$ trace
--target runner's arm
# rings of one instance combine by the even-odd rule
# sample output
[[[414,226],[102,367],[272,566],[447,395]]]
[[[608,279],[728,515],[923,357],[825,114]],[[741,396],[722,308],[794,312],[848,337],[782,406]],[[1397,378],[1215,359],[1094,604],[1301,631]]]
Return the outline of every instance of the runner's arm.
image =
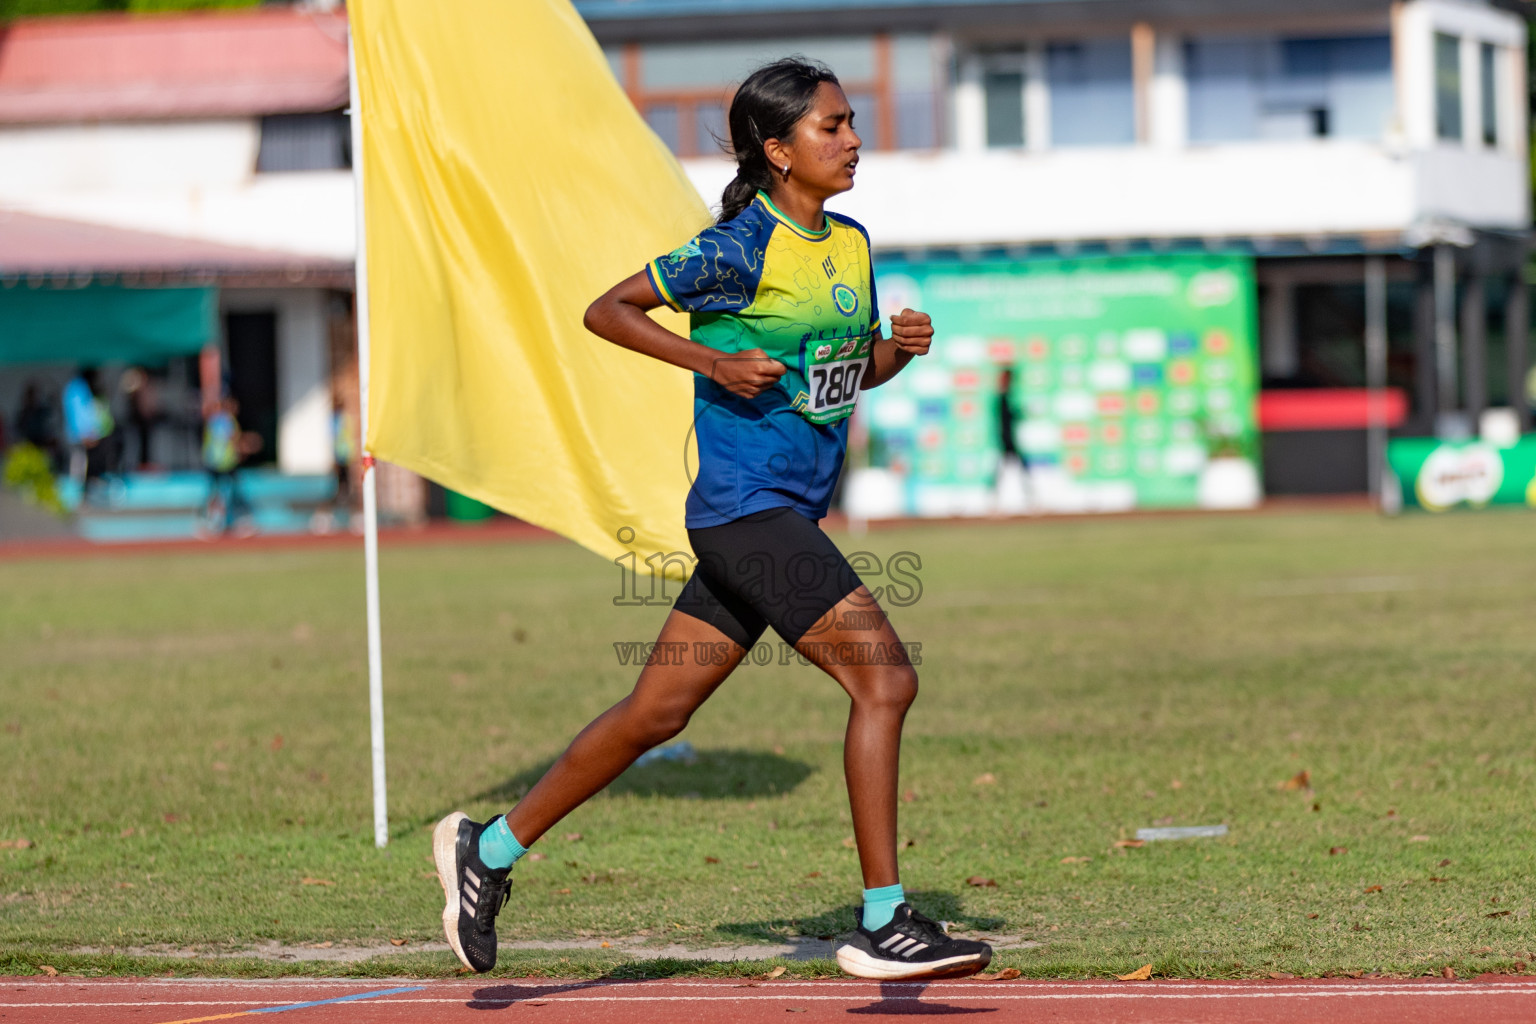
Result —
[[[758,349],[732,354],[723,353],[667,330],[648,316],[648,311],[663,305],[643,270],[620,282],[588,307],[582,322],[589,331],[617,345],[706,376],[736,394],[750,398],[773,386],[786,370],[785,366]]]
[[[929,315],[904,308],[901,313],[890,317],[892,337],[885,339],[877,329],[872,347],[871,367],[863,382],[863,389],[877,387],[893,378],[916,356],[926,355],[930,348],[934,334]]]

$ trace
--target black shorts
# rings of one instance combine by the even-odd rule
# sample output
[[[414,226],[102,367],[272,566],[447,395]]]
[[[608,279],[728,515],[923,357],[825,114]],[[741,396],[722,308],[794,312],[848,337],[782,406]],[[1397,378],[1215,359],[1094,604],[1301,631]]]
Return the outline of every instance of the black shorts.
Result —
[[[794,645],[832,608],[862,585],[852,566],[817,524],[791,508],[783,507],[757,512],[725,524],[687,531],[699,564],[676,600],[675,609],[714,626],[744,649],[751,649],[769,625],[785,642]]]

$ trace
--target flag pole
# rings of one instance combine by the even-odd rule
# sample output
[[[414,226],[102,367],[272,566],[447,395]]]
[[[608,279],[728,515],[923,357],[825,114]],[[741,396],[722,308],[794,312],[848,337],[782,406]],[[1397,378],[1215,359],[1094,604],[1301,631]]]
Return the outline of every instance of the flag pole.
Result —
[[[370,340],[363,183],[362,115],[352,31],[349,23],[348,44],[350,124],[356,227],[355,298],[360,400],[359,424],[363,447],[362,465],[368,665],[375,845],[381,849],[388,843],[388,827],[382,680],[380,607],[378,572],[377,490],[374,458],[367,448],[370,377]]]

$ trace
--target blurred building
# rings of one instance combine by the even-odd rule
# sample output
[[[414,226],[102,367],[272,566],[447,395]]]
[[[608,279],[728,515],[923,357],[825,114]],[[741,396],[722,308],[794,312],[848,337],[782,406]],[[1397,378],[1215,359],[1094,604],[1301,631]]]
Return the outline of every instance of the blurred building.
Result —
[[[289,477],[333,478],[333,394],[355,394],[355,386],[332,387],[355,377],[351,299],[355,242],[349,135],[346,21],[340,14],[265,7],[246,11],[145,17],[115,14],[23,20],[0,31],[0,319],[7,325],[0,343],[0,412],[9,421],[29,383],[50,394],[83,366],[99,367],[98,383],[122,430],[150,435],[127,438],[129,471],[141,461],[171,472],[198,470],[202,404],[211,388],[225,387],[239,400],[241,425],[263,439],[248,465]],[[116,386],[126,368],[143,366],[159,413],[145,420]],[[198,353],[211,346],[218,354],[213,373]]]
[[[943,358],[904,378],[875,427],[869,456],[945,479],[926,511],[978,511],[977,494],[996,485],[999,444],[991,392],[1017,362],[1018,433],[1032,466],[1106,478],[1102,508],[1127,507],[1113,479],[1154,465],[1186,476],[1241,449],[1261,464],[1269,493],[1361,492],[1368,483],[1365,386],[1389,386],[1385,415],[1396,434],[1474,433],[1485,408],[1508,405],[1528,428],[1525,264],[1530,227],[1525,21],[1515,0],[955,0],[575,0],[635,105],[713,204],[733,171],[720,152],[731,87],[761,61],[796,52],[830,63],[852,99],[865,144],[857,189],[833,205],[869,226],[889,300],[943,278],[953,309]],[[333,470],[336,397],[356,408],[352,269],[355,244],[344,14],[305,6],[159,16],[102,15],[15,21],[0,35],[0,416],[10,425],[29,382],[53,397],[81,366],[100,366],[108,389],[128,366],[146,367],[163,407],[144,460],[169,470],[194,468],[208,345],[263,449],[252,461],[287,479],[321,479]],[[1051,302],[1090,306],[1124,284],[1177,281],[1190,321],[1160,325],[1166,337],[1088,313],[1044,337],[1034,319],[1051,305],[1018,305],[1012,322],[953,329],[989,282],[1035,297],[1065,267],[1083,293]],[[1216,300],[1229,301],[1230,321],[1195,323]],[[113,393],[121,424],[129,421],[125,395]],[[1060,393],[1029,392],[1048,376]]]
[[[881,261],[919,267],[938,263],[1141,256],[1143,265],[1190,253],[1230,253],[1251,261],[1255,289],[1264,479],[1270,493],[1364,491],[1367,479],[1365,388],[1374,374],[1395,389],[1385,413],[1397,433],[1473,432],[1484,408],[1512,405],[1528,427],[1525,262],[1530,227],[1525,22],[1520,3],[1473,0],[996,0],[575,0],[637,108],[681,158],[702,194],[715,203],[732,170],[719,154],[730,87],[758,62],[793,52],[822,60],[840,74],[865,142],[857,189],[834,204],[869,227]],[[1380,323],[1385,343],[1368,359],[1368,325]]]

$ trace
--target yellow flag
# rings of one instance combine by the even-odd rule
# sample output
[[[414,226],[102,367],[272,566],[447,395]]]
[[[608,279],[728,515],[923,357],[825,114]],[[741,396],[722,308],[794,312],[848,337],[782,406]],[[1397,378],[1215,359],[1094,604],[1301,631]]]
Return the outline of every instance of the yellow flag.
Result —
[[[629,104],[599,47],[568,0],[351,0],[351,18],[360,101],[371,347],[367,448],[371,453],[611,557],[688,550],[682,515],[691,465],[692,379],[687,372],[612,345],[583,330],[582,313],[593,299],[657,255],[683,244],[709,222],[708,212],[678,164]],[[661,311],[657,319],[686,335],[685,318]]]

